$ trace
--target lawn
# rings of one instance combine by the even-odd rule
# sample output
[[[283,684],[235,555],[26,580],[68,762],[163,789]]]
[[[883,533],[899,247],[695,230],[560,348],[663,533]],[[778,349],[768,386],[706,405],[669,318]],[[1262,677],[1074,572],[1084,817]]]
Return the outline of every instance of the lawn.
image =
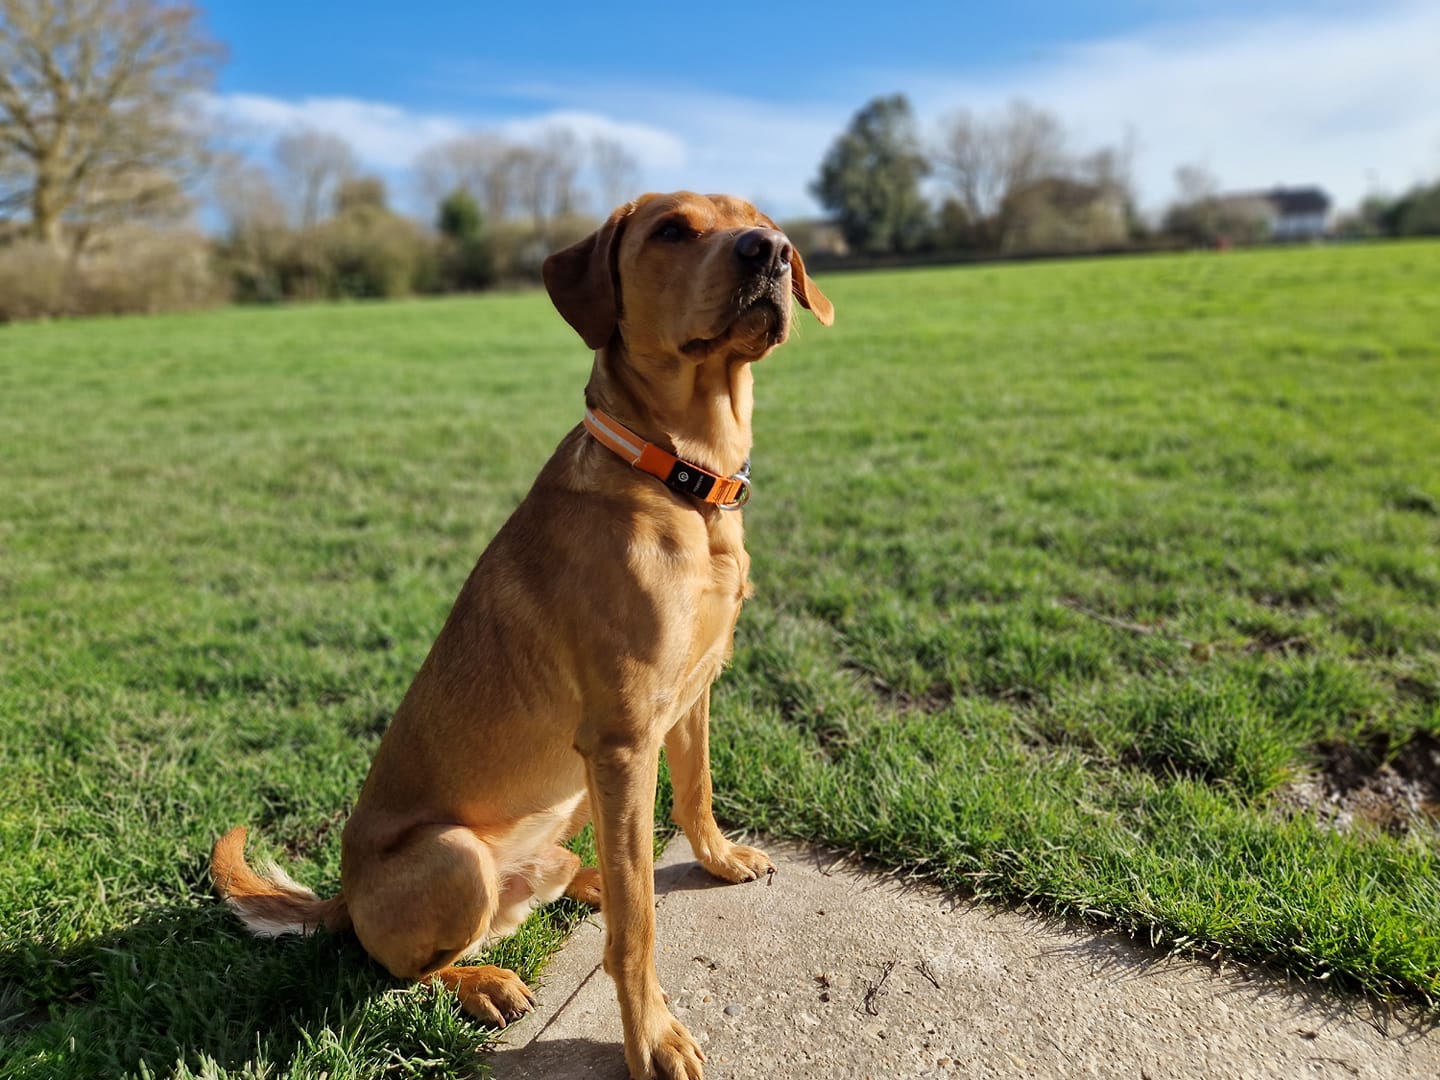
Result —
[[[822,276],[838,314],[831,331],[803,319],[797,338],[757,370],[755,494],[745,514],[757,594],[742,616],[734,665],[715,688],[716,811],[727,825],[825,841],[961,889],[1135,933],[1160,948],[1197,949],[1436,1009],[1440,971],[1440,768],[1440,244],[1400,244]],[[0,328],[0,1051],[0,1077],[469,1074],[486,1039],[442,994],[394,984],[349,940],[252,941],[210,895],[205,865],[214,836],[237,822],[254,826],[252,845],[325,895],[337,882],[339,829],[377,740],[472,564],[579,411],[590,357],[539,293],[397,304],[267,309]],[[540,914],[493,958],[532,978],[580,912],[564,903]],[[1336,809],[1375,776],[1402,784],[1416,813]]]

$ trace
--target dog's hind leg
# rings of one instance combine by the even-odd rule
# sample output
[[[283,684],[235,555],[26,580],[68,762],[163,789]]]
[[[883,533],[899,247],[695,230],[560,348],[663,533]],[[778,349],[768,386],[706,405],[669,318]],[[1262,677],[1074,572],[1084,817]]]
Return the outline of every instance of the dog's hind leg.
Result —
[[[412,830],[399,845],[381,855],[357,849],[358,842],[350,836],[341,876],[355,932],[368,953],[398,978],[442,983],[454,989],[463,1007],[482,1021],[501,1027],[533,1009],[534,1000],[526,986],[512,971],[492,966],[454,967],[452,962],[490,934],[504,899],[493,855],[488,845],[468,829],[453,825],[434,825]]]
[[[598,868],[590,866],[578,866],[571,878],[564,892],[565,896],[596,909],[601,909],[601,877]],[[572,813],[567,823],[564,835],[567,840],[577,835],[591,820],[588,791],[581,799]]]
[[[537,1002],[530,990],[514,972],[493,965],[475,966],[451,966],[442,967],[424,980],[448,986],[456,995],[464,1009],[482,1021],[498,1028],[506,1027],[508,1021],[516,1020],[533,1009]]]

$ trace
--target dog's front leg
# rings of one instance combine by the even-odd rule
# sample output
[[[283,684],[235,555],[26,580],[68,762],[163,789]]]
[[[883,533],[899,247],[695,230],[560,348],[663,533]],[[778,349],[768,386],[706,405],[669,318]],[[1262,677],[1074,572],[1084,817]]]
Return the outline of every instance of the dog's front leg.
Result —
[[[659,984],[654,963],[654,804],[659,745],[641,746],[610,739],[592,748],[583,747],[602,882],[602,902],[606,928],[604,966],[615,982],[622,1018],[627,1063],[633,1080],[700,1080],[704,1055],[690,1032],[671,1014]]]
[[[697,860],[714,876],[733,883],[755,880],[760,874],[774,869],[769,857],[759,849],[734,843],[724,837],[713,816],[708,740],[709,720],[709,692],[707,688],[692,707],[674,726],[665,738],[666,753],[674,790],[673,818],[685,832]]]

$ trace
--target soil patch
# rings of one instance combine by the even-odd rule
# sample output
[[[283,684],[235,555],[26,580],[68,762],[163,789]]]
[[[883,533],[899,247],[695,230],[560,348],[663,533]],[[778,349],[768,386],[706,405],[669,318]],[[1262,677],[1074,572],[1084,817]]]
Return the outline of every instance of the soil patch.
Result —
[[[1279,803],[1294,810],[1315,814],[1321,822],[1341,832],[1357,829],[1377,829],[1393,835],[1404,835],[1414,831],[1440,832],[1440,739],[1429,735],[1417,735],[1388,762],[1368,750],[1352,746],[1336,747],[1328,754],[1324,770],[1288,785],[1279,792]]]

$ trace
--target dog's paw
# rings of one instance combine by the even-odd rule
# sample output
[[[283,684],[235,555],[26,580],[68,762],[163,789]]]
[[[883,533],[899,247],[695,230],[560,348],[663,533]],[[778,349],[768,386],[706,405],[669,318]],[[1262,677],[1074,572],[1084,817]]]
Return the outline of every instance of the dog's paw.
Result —
[[[759,849],[723,840],[710,848],[708,852],[699,856],[699,862],[713,875],[732,884],[757,880],[761,875],[774,872],[775,868],[767,855]]]
[[[513,971],[493,966],[451,966],[436,972],[431,978],[453,989],[464,1009],[486,1024],[504,1029],[509,1021],[515,1021],[535,1008],[536,1000],[527,986]]]
[[[565,896],[588,905],[598,911],[601,907],[601,880],[599,870],[594,867],[580,867],[565,890]]]
[[[633,1080],[702,1080],[704,1056],[697,1041],[683,1025],[667,1012],[666,1018],[644,1037],[626,1043],[627,1064]]]

